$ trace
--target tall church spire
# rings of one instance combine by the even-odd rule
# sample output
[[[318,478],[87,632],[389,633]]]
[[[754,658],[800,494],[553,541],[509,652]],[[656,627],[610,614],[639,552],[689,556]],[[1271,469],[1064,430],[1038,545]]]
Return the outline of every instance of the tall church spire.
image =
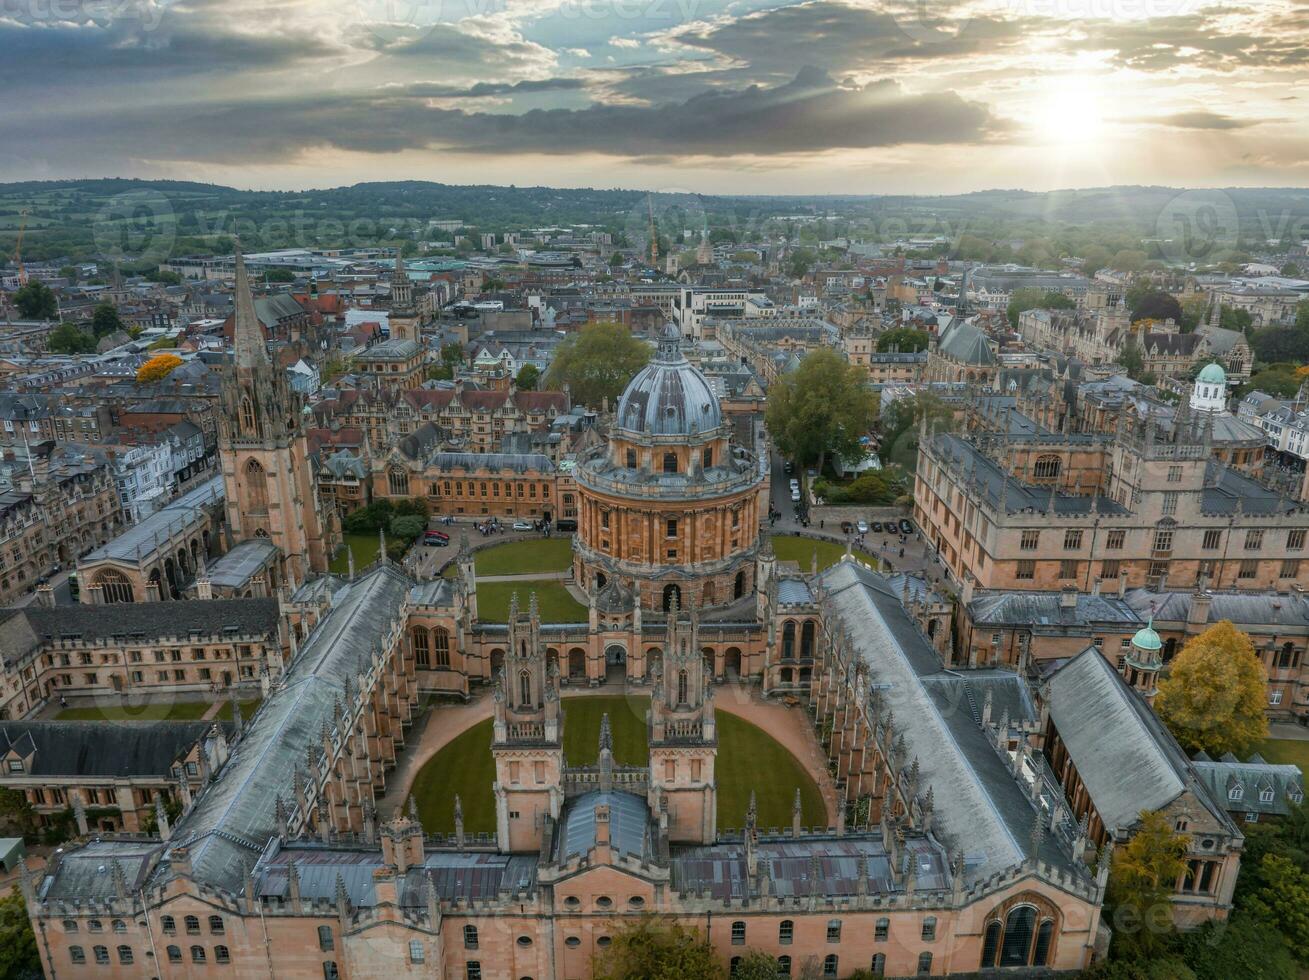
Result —
[[[252,368],[270,363],[262,328],[257,316],[243,256],[238,239],[235,246],[235,286],[234,295],[235,313],[234,336],[235,363],[238,368]]]

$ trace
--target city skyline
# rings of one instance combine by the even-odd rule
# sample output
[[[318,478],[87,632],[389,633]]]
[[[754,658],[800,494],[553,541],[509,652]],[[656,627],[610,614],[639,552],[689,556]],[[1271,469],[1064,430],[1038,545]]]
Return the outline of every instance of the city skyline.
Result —
[[[1184,186],[1303,186],[1309,182],[1309,128],[1297,84],[1309,59],[1309,7],[1289,0],[1235,10],[1187,0],[1061,6],[1022,0],[1000,3],[737,3],[655,0],[644,4],[411,0],[286,0],[282,3],[126,2],[9,6],[0,20],[0,41],[12,55],[0,74],[11,96],[3,113],[13,138],[0,153],[0,180],[109,176],[168,177],[263,189],[326,187],[372,180],[419,179],[445,182],[642,188],[710,193],[954,193],[1001,187],[1041,190],[1133,184]]]

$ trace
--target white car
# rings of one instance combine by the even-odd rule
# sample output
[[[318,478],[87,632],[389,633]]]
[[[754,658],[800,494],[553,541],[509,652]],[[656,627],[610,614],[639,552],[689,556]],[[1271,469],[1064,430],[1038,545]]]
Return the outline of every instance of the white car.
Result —
[[[534,526],[532,523],[525,521],[515,521],[513,525],[513,531],[531,531],[535,530]]]
[[[791,501],[796,503],[800,502],[801,498],[801,494],[799,489],[797,486],[796,488],[792,488],[790,496]]]
[[[857,530],[860,535],[867,534],[869,530],[869,526],[867,522],[863,520],[857,521]]]
[[[799,489],[800,485],[799,480],[795,478],[790,478],[789,485],[792,490]]]

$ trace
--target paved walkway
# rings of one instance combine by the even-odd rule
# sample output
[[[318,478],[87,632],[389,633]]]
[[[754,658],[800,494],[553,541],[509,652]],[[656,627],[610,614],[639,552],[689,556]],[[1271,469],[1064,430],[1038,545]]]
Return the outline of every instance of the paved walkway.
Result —
[[[1269,738],[1302,741],[1309,741],[1309,728],[1290,722],[1272,722],[1269,727]]]
[[[822,795],[827,812],[827,825],[834,827],[837,809],[837,794],[827,766],[827,760],[816,740],[804,709],[763,700],[757,687],[730,683],[715,686],[715,709],[735,715],[758,726],[788,749],[801,763],[815,780]],[[430,760],[455,738],[476,724],[493,716],[494,700],[487,690],[468,704],[440,704],[432,707],[410,733],[409,743],[387,779],[387,791],[378,803],[379,818],[384,820],[405,806],[416,776]],[[595,696],[620,696],[630,692],[623,684],[612,684],[564,692],[564,698]],[[749,765],[748,760],[722,760],[727,764]],[[648,695],[648,688],[632,688],[631,693]]]
[[[560,571],[556,572],[548,572],[528,573],[509,575],[477,575],[477,583],[486,583],[546,580],[555,580],[562,581],[571,579],[572,571]]]

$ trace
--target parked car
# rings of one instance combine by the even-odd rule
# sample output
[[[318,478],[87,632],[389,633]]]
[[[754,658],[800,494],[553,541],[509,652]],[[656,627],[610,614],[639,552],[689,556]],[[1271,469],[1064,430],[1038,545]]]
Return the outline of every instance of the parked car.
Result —
[[[854,530],[854,526],[851,521],[846,520],[841,522],[841,530],[843,534],[849,534]]]
[[[532,531],[536,529],[531,522],[519,520],[514,522],[512,527],[514,531]]]
[[[556,529],[560,532],[576,532],[578,525],[577,520],[564,518],[557,521],[555,525]]]
[[[859,520],[856,525],[858,533],[861,535],[868,533],[869,529],[867,522],[863,520]]]
[[[798,503],[801,499],[801,495],[800,491],[798,487],[791,489],[790,497],[791,501]]]
[[[910,534],[914,533],[914,525],[907,519],[901,519],[899,522],[900,531],[904,534]]]
[[[449,545],[449,536],[443,532],[433,530],[429,530],[423,533],[424,544],[428,546],[443,547]]]
[[[788,460],[784,460],[784,472],[788,474],[792,473],[794,469],[794,465],[792,461]]]
[[[875,533],[881,533],[883,529],[881,522],[875,520],[871,522],[871,530]]]

